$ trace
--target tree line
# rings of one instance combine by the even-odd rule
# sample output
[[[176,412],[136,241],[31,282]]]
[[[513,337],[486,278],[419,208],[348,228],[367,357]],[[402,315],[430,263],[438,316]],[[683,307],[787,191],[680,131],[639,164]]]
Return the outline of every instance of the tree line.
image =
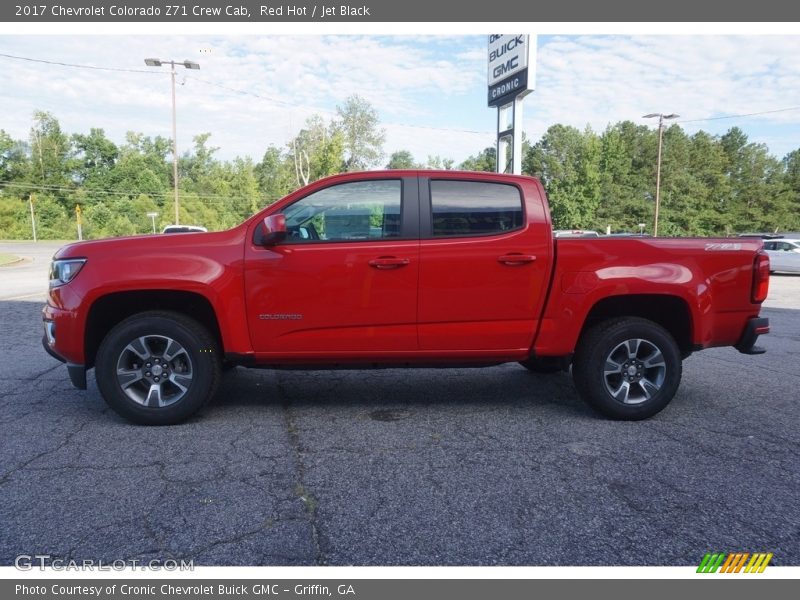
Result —
[[[174,221],[171,141],[130,131],[121,145],[109,140],[101,128],[92,128],[87,134],[66,134],[53,114],[36,111],[28,140],[16,140],[0,129],[0,239],[31,239],[31,203],[40,239],[76,239],[76,206],[80,206],[83,235],[86,239],[152,232],[153,223],[147,213],[158,213],[156,229]],[[434,155],[419,163],[407,149],[384,155],[385,134],[374,108],[362,98],[351,96],[327,119],[320,115],[310,117],[296,136],[283,147],[269,146],[258,163],[248,156],[220,161],[207,133],[194,137],[192,149],[179,156],[180,222],[219,230],[234,226],[261,208],[304,185],[331,174],[383,167],[390,169],[432,168],[495,171],[496,149],[487,147],[457,165],[450,159]],[[800,148],[779,159],[771,155],[765,145],[751,142],[736,126],[720,137],[701,131],[690,136],[677,124],[664,130],[659,234],[666,235],[726,235],[747,231],[800,230]],[[610,125],[601,133],[555,124],[536,142],[523,142],[523,173],[540,177],[549,194],[555,227],[638,232],[638,223],[652,227],[658,131],[627,121]]]

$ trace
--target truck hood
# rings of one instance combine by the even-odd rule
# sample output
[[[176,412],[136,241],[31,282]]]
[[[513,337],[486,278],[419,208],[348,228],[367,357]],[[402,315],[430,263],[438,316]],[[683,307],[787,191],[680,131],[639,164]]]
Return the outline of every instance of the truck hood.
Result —
[[[209,249],[216,246],[227,245],[240,237],[241,233],[238,228],[221,232],[208,232],[142,235],[77,242],[62,247],[54,254],[54,259],[73,258],[89,258],[100,256],[118,255],[129,252],[133,255],[158,253],[163,252],[166,256],[173,252],[181,253],[192,252],[203,254],[205,249]]]

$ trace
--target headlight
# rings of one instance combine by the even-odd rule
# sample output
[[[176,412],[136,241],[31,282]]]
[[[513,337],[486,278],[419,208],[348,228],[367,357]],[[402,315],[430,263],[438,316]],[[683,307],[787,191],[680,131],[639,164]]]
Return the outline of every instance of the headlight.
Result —
[[[59,259],[51,262],[49,286],[51,289],[65,284],[71,281],[79,272],[87,259]]]

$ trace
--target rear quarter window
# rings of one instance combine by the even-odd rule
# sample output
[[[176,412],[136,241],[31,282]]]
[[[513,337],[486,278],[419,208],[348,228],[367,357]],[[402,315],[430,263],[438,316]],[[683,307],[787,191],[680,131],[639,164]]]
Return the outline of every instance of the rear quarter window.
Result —
[[[499,234],[523,227],[523,211],[520,191],[517,187],[506,184],[483,182],[442,180],[432,180],[430,184],[432,220],[432,235],[436,237],[469,236]]]

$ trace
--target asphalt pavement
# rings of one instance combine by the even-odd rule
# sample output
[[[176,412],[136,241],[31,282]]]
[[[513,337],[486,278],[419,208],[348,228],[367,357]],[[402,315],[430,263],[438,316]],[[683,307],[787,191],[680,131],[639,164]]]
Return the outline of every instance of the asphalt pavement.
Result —
[[[43,300],[47,290],[49,265],[53,254],[67,242],[26,242],[0,241],[0,254],[6,253],[20,258],[19,262],[4,266],[0,266],[0,301],[11,300]]]
[[[534,376],[515,364],[482,369],[341,371],[311,372],[237,369],[227,374],[215,401],[185,425],[155,428],[130,425],[105,406],[90,372],[88,391],[72,389],[64,367],[41,350],[40,302],[0,300],[0,424],[0,565],[10,565],[20,553],[75,559],[193,559],[197,565],[697,565],[707,551],[773,551],[775,565],[800,563],[800,310],[765,308],[773,333],[760,339],[768,353],[746,357],[729,348],[700,352],[685,361],[683,384],[670,406],[655,418],[637,423],[612,422],[596,416],[578,399],[569,375]]]

